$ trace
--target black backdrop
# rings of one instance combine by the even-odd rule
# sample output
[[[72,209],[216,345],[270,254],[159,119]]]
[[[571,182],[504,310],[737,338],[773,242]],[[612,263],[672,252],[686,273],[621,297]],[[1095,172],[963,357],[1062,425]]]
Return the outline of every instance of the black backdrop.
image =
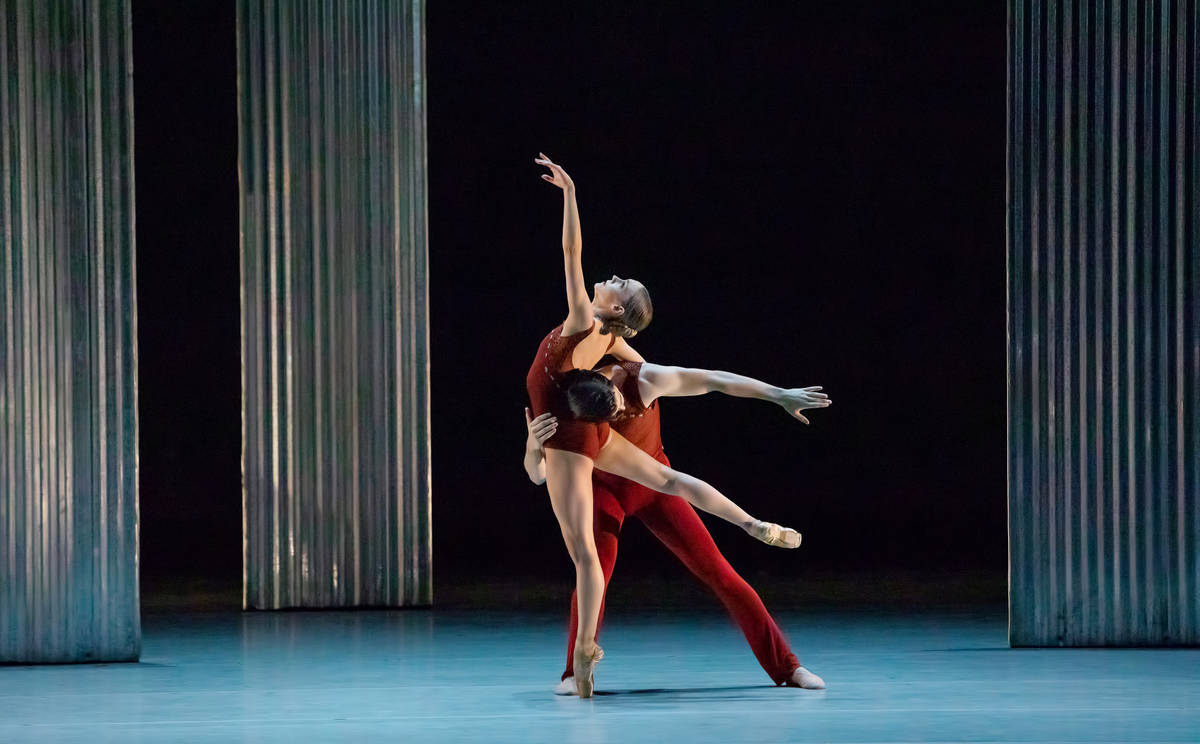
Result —
[[[644,280],[653,295],[657,317],[635,345],[651,361],[735,370],[783,385],[824,385],[836,403],[805,427],[766,403],[721,398],[668,400],[662,408],[665,447],[677,467],[708,479],[759,516],[794,525],[805,533],[805,547],[788,555],[753,543],[729,526],[708,520],[719,543],[740,570],[786,577],[818,573],[964,569],[1002,577],[1005,563],[1004,440],[1004,3],[604,3],[430,4],[427,17],[435,591],[506,578],[570,582],[570,568],[544,491],[526,482],[521,465],[525,371],[543,334],[565,316],[560,253],[561,197],[531,160],[542,149],[562,163],[577,182],[589,282],[617,273]],[[143,572],[150,586],[167,577],[202,577],[232,584],[240,579],[240,467],[235,40],[232,3],[184,4],[134,3],[137,166]],[[631,527],[619,561],[621,576],[679,576],[644,530]]]

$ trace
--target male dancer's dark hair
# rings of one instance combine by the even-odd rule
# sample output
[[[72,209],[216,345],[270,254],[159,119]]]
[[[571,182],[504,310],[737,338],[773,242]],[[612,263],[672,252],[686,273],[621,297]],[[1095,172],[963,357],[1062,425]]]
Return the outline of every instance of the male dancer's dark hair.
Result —
[[[590,370],[574,369],[565,373],[560,384],[566,393],[568,405],[575,418],[586,421],[608,421],[616,412],[617,406],[614,386],[608,378],[598,372]]]

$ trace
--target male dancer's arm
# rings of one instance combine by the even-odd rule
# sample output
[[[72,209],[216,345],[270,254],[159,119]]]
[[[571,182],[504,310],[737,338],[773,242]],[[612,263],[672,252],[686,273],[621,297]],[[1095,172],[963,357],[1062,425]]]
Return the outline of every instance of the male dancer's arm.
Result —
[[[534,162],[550,169],[550,174],[542,174],[542,179],[562,189],[564,201],[562,241],[568,310],[568,316],[563,325],[563,335],[570,335],[591,328],[594,321],[594,313],[583,274],[581,261],[582,245],[580,225],[574,183],[562,167],[554,163],[542,152]]]
[[[791,415],[807,425],[811,422],[800,412],[807,409],[828,407],[832,402],[819,386],[785,389],[773,386],[753,378],[723,371],[664,366],[646,363],[642,366],[639,378],[639,391],[644,404],[649,405],[655,398],[703,395],[712,392],[720,392],[731,396],[764,400],[780,405]]]
[[[524,466],[528,476],[535,485],[543,485],[546,480],[546,469],[543,443],[554,434],[557,428],[557,419],[549,413],[543,413],[535,419],[531,418],[530,409],[525,407],[525,417],[527,425],[527,436],[524,460]]]

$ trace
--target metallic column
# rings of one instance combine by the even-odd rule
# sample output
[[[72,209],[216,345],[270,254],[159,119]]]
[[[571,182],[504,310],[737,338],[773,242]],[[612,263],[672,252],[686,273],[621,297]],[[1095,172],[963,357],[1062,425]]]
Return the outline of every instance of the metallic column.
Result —
[[[238,27],[243,359],[244,606],[252,608],[428,605],[431,601],[431,562],[424,44],[423,3],[419,0],[238,0]]]
[[[1008,317],[1010,640],[1013,645],[1200,644],[1200,258],[1197,254],[1200,175],[1200,2],[1193,0],[1009,0]]]
[[[0,81],[0,167],[4,189],[0,197],[0,603],[0,662],[67,662],[136,660],[140,652],[138,559],[136,330],[132,82],[130,16],[128,0],[7,0],[0,5],[0,56],[5,74]]]

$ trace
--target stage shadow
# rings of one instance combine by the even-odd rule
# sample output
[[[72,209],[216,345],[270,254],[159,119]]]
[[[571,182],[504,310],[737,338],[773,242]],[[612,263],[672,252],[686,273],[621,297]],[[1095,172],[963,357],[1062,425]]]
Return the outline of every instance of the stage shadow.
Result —
[[[988,652],[1011,651],[1015,649],[1007,646],[1002,647],[989,647],[967,648],[952,648],[930,649],[921,649],[917,653],[952,653],[975,652]]]
[[[761,690],[774,688],[774,685],[744,685],[740,686],[687,688],[656,688],[621,690],[598,690],[593,693],[597,696],[640,695],[703,695]]]

